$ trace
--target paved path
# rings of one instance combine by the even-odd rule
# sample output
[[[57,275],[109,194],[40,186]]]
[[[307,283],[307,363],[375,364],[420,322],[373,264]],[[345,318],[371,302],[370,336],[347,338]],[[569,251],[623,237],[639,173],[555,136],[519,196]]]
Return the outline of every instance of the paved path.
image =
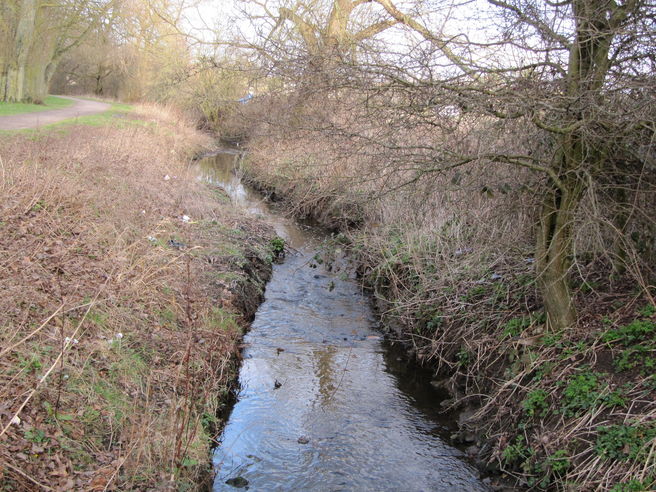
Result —
[[[111,106],[110,104],[64,96],[57,96],[75,101],[73,105],[65,108],[13,115],[5,116],[0,116],[0,130],[16,130],[36,128],[58,122],[66,119],[95,114],[108,110]]]

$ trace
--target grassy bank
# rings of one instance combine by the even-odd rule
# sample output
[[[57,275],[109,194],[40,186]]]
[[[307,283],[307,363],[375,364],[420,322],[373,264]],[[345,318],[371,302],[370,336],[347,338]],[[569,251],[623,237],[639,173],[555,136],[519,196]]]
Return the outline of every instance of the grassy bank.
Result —
[[[390,338],[405,345],[412,357],[435,369],[435,384],[448,390],[452,397],[447,406],[461,411],[460,430],[452,439],[468,445],[467,452],[487,471],[515,479],[518,485],[536,490],[595,490],[634,491],[653,490],[656,485],[656,380],[653,373],[656,347],[656,313],[648,280],[637,283],[635,271],[617,272],[598,252],[603,250],[589,215],[576,217],[581,233],[576,237],[577,255],[571,281],[579,317],[578,325],[560,333],[548,330],[536,280],[531,204],[536,192],[516,179],[519,172],[462,166],[457,173],[424,177],[411,188],[394,189],[384,171],[349,150],[348,139],[325,138],[300,131],[287,139],[269,128],[250,141],[251,151],[247,169],[252,181],[299,216],[310,216],[339,231],[333,245],[326,248],[325,261],[330,261],[331,247],[348,248],[359,267],[361,281],[371,290]]]
[[[236,212],[222,192],[196,181],[188,165],[192,156],[212,143],[181,115],[155,107],[141,107],[104,120],[102,124],[67,126],[47,131],[0,135],[0,251],[0,291],[1,350],[0,355],[0,481],[6,490],[194,490],[210,480],[209,448],[221,423],[218,417],[229,399],[238,360],[238,347],[245,320],[253,314],[270,271],[269,228]]]
[[[56,109],[60,109],[72,106],[75,103],[72,100],[55,96],[47,96],[42,104],[20,103],[14,103],[0,102],[0,116],[7,116],[19,114],[30,113]]]

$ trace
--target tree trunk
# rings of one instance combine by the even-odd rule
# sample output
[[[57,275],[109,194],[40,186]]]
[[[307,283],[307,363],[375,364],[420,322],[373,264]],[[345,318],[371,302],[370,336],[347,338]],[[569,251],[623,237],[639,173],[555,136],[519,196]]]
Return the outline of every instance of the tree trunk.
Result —
[[[583,176],[598,172],[605,166],[605,154],[598,144],[590,140],[588,126],[594,122],[595,116],[593,109],[595,105],[602,104],[604,83],[609,69],[609,50],[618,28],[637,3],[633,0],[620,7],[613,2],[599,2],[595,0],[573,0],[572,5],[576,28],[576,36],[570,47],[567,80],[568,115],[560,133],[558,154],[551,167],[553,172],[549,189],[543,201],[537,245],[537,266],[548,324],[555,332],[575,326],[576,312],[568,280],[568,274],[571,266],[574,216],[586,186]]]
[[[56,71],[60,58],[53,58],[45,67],[43,72],[42,83],[38,96],[45,98],[49,94],[52,79]]]
[[[103,91],[102,82],[101,84],[102,79],[100,74],[97,74],[95,78],[95,84],[94,95],[98,96],[102,95]]]
[[[2,76],[3,80],[0,81],[2,89],[2,101],[17,102],[26,99],[25,85],[26,73],[28,62],[28,57],[34,40],[36,15],[37,11],[37,0],[23,0],[20,6],[19,17],[13,42],[13,54],[6,62],[6,69],[2,70]]]
[[[24,95],[23,100],[35,103],[42,103],[47,95],[49,82],[48,77],[48,66],[41,61],[32,60],[30,64],[26,67],[24,83]]]
[[[557,332],[574,326],[577,318],[568,278],[568,274],[571,266],[573,231],[573,218],[583,190],[582,184],[575,177],[569,178],[566,175],[559,185],[552,182],[543,200],[537,237],[536,262],[539,275],[538,282],[543,297],[547,319],[547,323],[550,329]]]

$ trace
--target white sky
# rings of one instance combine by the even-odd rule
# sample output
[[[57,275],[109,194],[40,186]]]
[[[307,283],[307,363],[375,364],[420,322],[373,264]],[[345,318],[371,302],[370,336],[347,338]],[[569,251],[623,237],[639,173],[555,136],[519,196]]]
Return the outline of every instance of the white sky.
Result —
[[[421,0],[418,8],[413,11],[411,7],[413,2],[398,0],[395,3],[400,10],[411,13],[433,32],[442,33],[443,38],[458,36],[454,39],[464,40],[460,35],[465,34],[468,40],[485,44],[494,36],[499,34],[500,18],[494,18],[494,8],[485,0]],[[218,32],[221,37],[232,39],[236,36],[254,37],[255,31],[250,22],[244,19],[239,21],[239,8],[248,3],[237,0],[200,0],[197,6],[186,11],[186,28],[198,39],[211,43],[216,37]],[[384,41],[392,57],[405,56],[422,38],[402,26],[386,30],[379,38]],[[502,48],[493,48],[479,49],[477,57],[481,62],[488,60],[493,64],[516,65],[531,62],[517,50],[511,50],[507,45]],[[383,12],[382,7],[372,2],[364,4],[360,9],[370,9]],[[275,6],[278,2],[270,1],[271,7]]]
[[[188,28],[191,34],[205,41],[209,42],[213,41],[216,35],[217,29],[222,30],[229,26],[229,19],[234,18],[237,14],[237,10],[235,0],[202,0],[194,7],[187,9],[185,15],[186,19],[185,28]]]

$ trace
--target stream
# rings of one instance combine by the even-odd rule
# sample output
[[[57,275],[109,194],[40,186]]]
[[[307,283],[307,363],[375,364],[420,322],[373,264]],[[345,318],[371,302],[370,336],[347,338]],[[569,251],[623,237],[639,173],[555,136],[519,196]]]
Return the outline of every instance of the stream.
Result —
[[[273,209],[255,192],[244,186],[239,178],[239,153],[227,151],[197,161],[198,177],[223,188],[235,204],[268,222],[291,248],[284,262],[274,265],[273,276],[266,289],[265,299],[244,339],[244,358],[239,377],[241,390],[214,454],[215,491],[227,491],[241,488],[256,491],[488,491],[479,479],[477,471],[462,459],[462,452],[446,444],[441,438],[451,425],[438,413],[443,396],[430,383],[430,373],[402,362],[398,353],[381,338],[369,303],[345,263],[331,271],[313,259],[326,233],[289,220]]]

